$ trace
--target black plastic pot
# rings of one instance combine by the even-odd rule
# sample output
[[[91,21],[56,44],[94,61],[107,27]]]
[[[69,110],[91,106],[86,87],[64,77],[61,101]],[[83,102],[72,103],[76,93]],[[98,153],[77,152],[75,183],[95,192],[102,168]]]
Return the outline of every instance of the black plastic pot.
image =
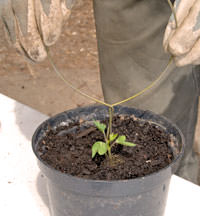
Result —
[[[88,180],[75,177],[60,172],[52,168],[41,160],[37,151],[36,151],[39,140],[44,136],[49,125],[54,128],[61,125],[65,125],[71,122],[78,121],[80,118],[89,121],[96,119],[101,120],[105,118],[108,114],[107,108],[103,106],[89,106],[91,107],[79,108],[64,112],[53,117],[41,124],[33,135],[32,144],[33,150],[38,160],[40,169],[47,178],[48,190],[51,212],[51,216],[162,216],[164,213],[171,175],[175,172],[183,152],[184,140],[183,135],[177,127],[165,118],[154,114],[152,112],[139,110],[132,108],[123,107],[119,106],[115,108],[115,113],[133,115],[138,118],[156,123],[167,129],[166,132],[172,134],[176,137],[177,141],[172,147],[175,158],[169,166],[157,172],[144,177],[138,178],[132,180],[110,181],[106,181]]]

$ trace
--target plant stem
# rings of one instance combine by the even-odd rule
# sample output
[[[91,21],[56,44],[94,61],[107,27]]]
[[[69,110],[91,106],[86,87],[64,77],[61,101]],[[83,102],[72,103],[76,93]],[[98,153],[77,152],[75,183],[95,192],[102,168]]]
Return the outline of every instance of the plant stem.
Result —
[[[113,106],[111,107],[109,107],[109,122],[107,134],[107,140],[109,140],[109,137],[112,132],[112,122],[114,109]],[[112,156],[110,143],[108,143],[108,154],[110,161],[112,160]]]
[[[110,149],[112,149],[112,148],[116,143],[116,141],[115,141],[110,145]]]
[[[108,155],[111,162],[112,158],[111,147],[109,145],[108,150]]]
[[[112,132],[112,121],[114,109],[113,107],[109,107],[109,134],[113,133]]]
[[[103,132],[104,138],[106,142],[108,142],[108,138],[105,133],[106,132]]]

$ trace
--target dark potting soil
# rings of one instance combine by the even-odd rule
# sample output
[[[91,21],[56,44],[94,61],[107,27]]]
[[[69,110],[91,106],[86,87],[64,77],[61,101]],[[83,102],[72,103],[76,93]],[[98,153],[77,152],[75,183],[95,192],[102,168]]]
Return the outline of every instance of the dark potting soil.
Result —
[[[54,168],[64,173],[70,174],[74,176],[90,179],[107,180],[116,180],[131,179],[144,176],[157,171],[167,166],[173,159],[173,153],[169,145],[171,138],[170,134],[168,134],[160,127],[151,123],[124,116],[115,116],[113,119],[113,132],[121,135],[125,135],[127,141],[135,143],[136,147],[130,147],[119,145],[114,146],[112,150],[114,162],[110,163],[109,158],[97,154],[92,160],[91,154],[92,155],[91,149],[93,144],[97,141],[104,141],[102,133],[92,125],[88,126],[84,129],[80,129],[80,123],[75,123],[68,126],[61,126],[56,129],[49,129],[44,138],[39,142],[38,149],[41,159]],[[71,128],[76,128],[75,132]]]

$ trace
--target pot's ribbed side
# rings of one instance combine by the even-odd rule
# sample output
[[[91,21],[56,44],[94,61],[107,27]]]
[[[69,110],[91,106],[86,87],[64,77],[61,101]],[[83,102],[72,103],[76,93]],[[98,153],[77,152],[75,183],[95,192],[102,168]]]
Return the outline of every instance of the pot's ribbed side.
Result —
[[[148,111],[144,111],[120,106],[115,108],[115,113],[134,115],[135,117],[154,122],[167,129],[165,130],[174,135],[177,140],[174,144],[175,159],[169,166],[157,172],[144,177],[131,180],[113,181],[100,181],[83,179],[64,174],[51,168],[41,160],[36,150],[37,142],[45,135],[45,131],[49,126],[54,127],[81,119],[85,119],[90,122],[95,119],[103,120],[108,113],[106,108],[103,106],[89,106],[91,107],[80,108],[65,112],[51,118],[38,127],[33,137],[32,145],[34,153],[36,154],[39,164],[41,170],[47,179],[49,197],[51,206],[51,210],[52,216],[132,216],[162,216],[164,212],[168,191],[170,179],[175,170],[183,152],[184,139],[182,134],[176,126],[163,117],[154,114]]]

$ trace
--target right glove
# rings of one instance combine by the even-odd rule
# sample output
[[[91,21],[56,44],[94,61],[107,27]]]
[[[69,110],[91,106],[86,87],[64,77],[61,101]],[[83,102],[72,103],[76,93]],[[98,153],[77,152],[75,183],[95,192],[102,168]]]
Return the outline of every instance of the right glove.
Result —
[[[54,44],[60,36],[63,23],[70,15],[74,0],[0,0],[0,17],[3,22],[5,29],[10,40],[15,47],[25,56],[32,61],[36,62],[44,60],[47,55],[45,46],[50,46]]]
[[[168,24],[166,28],[163,45],[164,44],[165,51],[171,53],[174,57],[175,62],[177,66],[183,66],[189,64],[200,64],[200,7],[200,0],[176,0],[174,5],[178,24],[178,28],[176,29],[174,16],[171,17]]]

